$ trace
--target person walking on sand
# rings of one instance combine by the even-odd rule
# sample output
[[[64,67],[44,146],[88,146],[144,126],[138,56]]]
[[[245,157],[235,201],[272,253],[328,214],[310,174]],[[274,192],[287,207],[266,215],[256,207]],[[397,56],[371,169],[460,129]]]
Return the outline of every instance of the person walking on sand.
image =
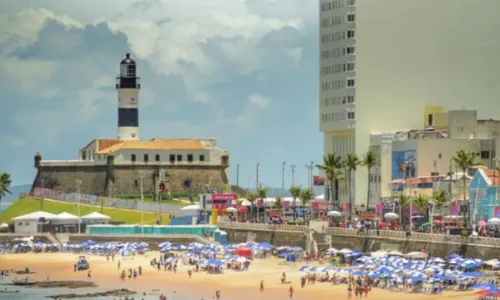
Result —
[[[220,292],[218,289],[215,293],[216,300],[220,300]]]
[[[289,290],[289,299],[292,299],[293,297],[294,290],[292,286],[293,285],[290,285]]]
[[[264,291],[264,282],[262,279],[260,283],[260,287],[259,291],[262,292]]]
[[[121,267],[121,265],[120,261],[118,261],[117,265],[118,271]]]
[[[347,291],[347,298],[350,299],[352,298],[352,286],[349,284]]]
[[[87,280],[91,280],[91,276],[92,278],[91,274],[91,270],[88,271]]]

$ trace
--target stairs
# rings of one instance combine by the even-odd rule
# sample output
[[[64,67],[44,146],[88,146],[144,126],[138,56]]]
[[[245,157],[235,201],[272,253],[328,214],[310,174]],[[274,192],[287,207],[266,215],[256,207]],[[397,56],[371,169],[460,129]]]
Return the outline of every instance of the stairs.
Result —
[[[63,249],[61,242],[53,235],[49,233],[45,234],[45,237],[52,243],[58,246],[59,250],[62,251],[62,247]]]

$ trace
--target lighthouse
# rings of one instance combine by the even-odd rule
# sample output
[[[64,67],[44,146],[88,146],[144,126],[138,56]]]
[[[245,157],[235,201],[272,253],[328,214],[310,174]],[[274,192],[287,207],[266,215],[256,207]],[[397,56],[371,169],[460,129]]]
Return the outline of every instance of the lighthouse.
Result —
[[[138,116],[139,106],[139,99],[140,79],[137,75],[137,70],[135,61],[131,58],[129,53],[127,53],[125,58],[120,62],[120,73],[118,78],[117,76],[116,87],[118,94],[118,140],[139,140],[139,120]]]

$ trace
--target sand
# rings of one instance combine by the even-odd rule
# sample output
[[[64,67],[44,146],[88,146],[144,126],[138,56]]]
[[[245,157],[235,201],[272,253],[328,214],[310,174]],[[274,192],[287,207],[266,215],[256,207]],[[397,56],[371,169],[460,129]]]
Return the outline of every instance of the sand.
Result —
[[[252,299],[267,300],[289,299],[288,292],[289,284],[280,284],[281,273],[285,272],[295,291],[293,299],[303,300],[310,299],[318,300],[347,299],[347,285],[333,285],[326,283],[318,283],[301,288],[299,278],[305,274],[297,270],[304,264],[299,263],[294,266],[280,264],[281,260],[271,258],[263,260],[257,259],[250,265],[250,271],[240,272],[225,270],[224,274],[214,275],[203,272],[197,273],[193,272],[192,278],[188,277],[187,271],[193,267],[180,264],[176,275],[172,272],[158,271],[149,264],[150,259],[160,256],[158,252],[150,252],[145,256],[137,256],[125,259],[116,257],[114,262],[107,262],[105,257],[95,256],[87,256],[92,270],[92,281],[102,287],[111,289],[120,288],[125,288],[142,293],[155,294],[164,293],[171,299],[174,292],[178,295],[177,299],[212,299],[216,290],[221,290],[221,300],[228,299],[248,300]],[[48,275],[53,280],[87,280],[87,271],[74,272],[73,267],[79,255],[66,253],[28,253],[26,254],[12,254],[0,255],[0,269],[23,269],[27,267],[37,273],[29,275],[33,280],[46,280]],[[392,292],[374,288],[367,298],[375,300],[385,300],[405,298],[405,300],[440,299],[451,298],[455,300],[468,300],[478,298],[473,292],[457,292],[451,291],[438,295],[398,292]],[[135,280],[127,280],[123,282],[119,280],[120,272],[117,268],[117,260],[120,260],[122,269],[142,267],[144,274]],[[264,292],[259,292],[259,284],[263,279],[265,287]]]

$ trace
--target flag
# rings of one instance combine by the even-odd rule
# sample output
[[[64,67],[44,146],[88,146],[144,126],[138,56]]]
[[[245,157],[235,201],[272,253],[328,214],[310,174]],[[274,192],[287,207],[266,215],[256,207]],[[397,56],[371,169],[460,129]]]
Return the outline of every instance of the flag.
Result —
[[[313,175],[313,182],[314,186],[324,186],[324,178],[322,178],[319,176],[315,175],[314,177]]]

